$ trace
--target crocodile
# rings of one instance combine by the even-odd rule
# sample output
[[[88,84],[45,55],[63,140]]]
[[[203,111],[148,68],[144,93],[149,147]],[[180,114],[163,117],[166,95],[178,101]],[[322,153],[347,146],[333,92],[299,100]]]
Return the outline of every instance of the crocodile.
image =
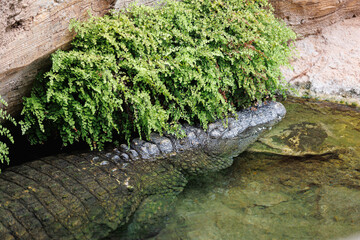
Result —
[[[58,155],[46,157],[6,169],[0,176],[0,240],[23,239],[103,239],[113,232],[125,227],[127,232],[136,233],[133,238],[138,239],[155,231],[159,219],[164,217],[176,197],[184,188],[188,181],[189,177],[227,168],[233,163],[233,157],[237,156],[258,138],[260,134],[281,120],[287,114],[284,106],[277,102],[269,102],[254,109],[242,110],[232,117],[209,124],[206,130],[199,127],[187,125],[181,126],[186,136],[180,139],[172,135],[151,133],[149,140],[133,139],[129,145],[122,144],[114,148],[99,152],[84,152]]]

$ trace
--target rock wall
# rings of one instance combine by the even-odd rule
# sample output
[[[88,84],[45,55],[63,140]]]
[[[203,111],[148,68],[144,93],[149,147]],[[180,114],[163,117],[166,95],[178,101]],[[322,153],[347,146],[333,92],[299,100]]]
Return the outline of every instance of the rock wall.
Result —
[[[347,19],[324,28],[321,33],[307,37],[296,42],[298,57],[292,60],[291,64],[294,69],[284,69],[283,73],[286,79],[294,88],[298,90],[300,95],[315,98],[349,104],[360,105],[360,17]]]
[[[360,105],[360,51],[358,47],[360,44],[360,17],[355,17],[360,15],[360,0],[270,0],[274,7],[277,15],[285,20],[288,25],[293,28],[298,35],[299,40],[295,43],[297,50],[296,58],[293,59],[291,63],[293,69],[284,69],[285,78],[298,92],[292,94],[298,96],[306,96],[320,99],[352,104]]]
[[[299,35],[304,36],[321,32],[323,28],[341,20],[354,17],[360,15],[360,0],[270,0],[275,9],[276,15],[285,20],[285,22],[295,30]]]

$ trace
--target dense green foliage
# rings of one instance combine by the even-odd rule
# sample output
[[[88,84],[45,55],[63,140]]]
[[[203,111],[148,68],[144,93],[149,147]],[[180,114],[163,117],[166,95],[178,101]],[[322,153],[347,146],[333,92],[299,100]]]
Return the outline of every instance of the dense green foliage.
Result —
[[[6,120],[10,122],[15,125],[17,124],[14,118],[11,117],[4,109],[0,109],[0,136],[6,139],[12,143],[14,143],[14,140],[12,134],[11,134],[9,129],[5,127],[1,123],[2,122]],[[0,163],[5,163],[9,164],[9,156],[8,158],[9,152],[9,147],[8,147],[6,142],[0,140]],[[7,107],[7,103],[0,95],[0,103],[3,107]],[[1,168],[0,171],[1,173]]]
[[[70,28],[78,32],[70,51],[57,51],[52,57],[52,69],[40,78],[30,97],[25,99],[23,113],[25,119],[21,123],[23,132],[30,134],[31,143],[43,142],[51,134],[58,133],[65,144],[81,140],[86,141],[92,149],[102,148],[104,143],[111,140],[115,130],[128,140],[133,133],[148,137],[152,131],[180,134],[178,122],[185,121],[189,123],[199,122],[204,128],[210,122],[218,118],[224,118],[237,109],[250,106],[285,90],[281,78],[279,66],[288,64],[288,58],[292,52],[288,41],[295,38],[295,34],[273,16],[271,7],[266,0],[186,0],[181,2],[168,1],[160,8],[134,6],[117,14],[100,18],[93,17],[86,22],[72,22]]]

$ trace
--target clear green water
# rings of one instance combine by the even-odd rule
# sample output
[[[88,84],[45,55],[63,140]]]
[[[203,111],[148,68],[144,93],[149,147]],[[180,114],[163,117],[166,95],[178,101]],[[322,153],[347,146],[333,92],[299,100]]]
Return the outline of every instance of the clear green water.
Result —
[[[258,141],[246,152],[239,156],[232,167],[223,171],[194,179],[179,197],[174,212],[167,221],[166,226],[153,240],[193,239],[200,240],[222,239],[226,240],[239,239],[251,240],[272,239],[340,239],[360,232],[360,112],[354,109],[332,104],[300,100],[289,100],[284,104],[288,111],[286,118]],[[360,236],[351,239],[360,239]]]

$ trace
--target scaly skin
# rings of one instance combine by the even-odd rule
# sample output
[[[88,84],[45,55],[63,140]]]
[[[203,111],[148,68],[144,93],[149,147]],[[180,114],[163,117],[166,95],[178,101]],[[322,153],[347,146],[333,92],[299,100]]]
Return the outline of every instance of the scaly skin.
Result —
[[[239,112],[237,119],[229,118],[227,129],[221,120],[211,124],[207,130],[190,126],[183,126],[187,136],[182,139],[178,139],[173,136],[152,134],[149,142],[137,139],[133,140],[130,149],[125,144],[111,151],[82,153],[68,155],[64,154],[40,159],[23,165],[10,168],[0,174],[0,240],[18,239],[24,240],[29,239],[97,239],[105,237],[112,231],[125,224],[138,208],[143,211],[137,211],[129,227],[130,231],[138,231],[139,225],[151,221],[164,214],[161,210],[161,202],[155,205],[151,199],[166,199],[169,203],[182,191],[187,182],[187,176],[223,169],[231,165],[234,157],[244,151],[248,145],[254,142],[262,132],[282,119],[286,112],[285,108],[279,103],[272,102],[260,107],[255,111],[246,110]]]

